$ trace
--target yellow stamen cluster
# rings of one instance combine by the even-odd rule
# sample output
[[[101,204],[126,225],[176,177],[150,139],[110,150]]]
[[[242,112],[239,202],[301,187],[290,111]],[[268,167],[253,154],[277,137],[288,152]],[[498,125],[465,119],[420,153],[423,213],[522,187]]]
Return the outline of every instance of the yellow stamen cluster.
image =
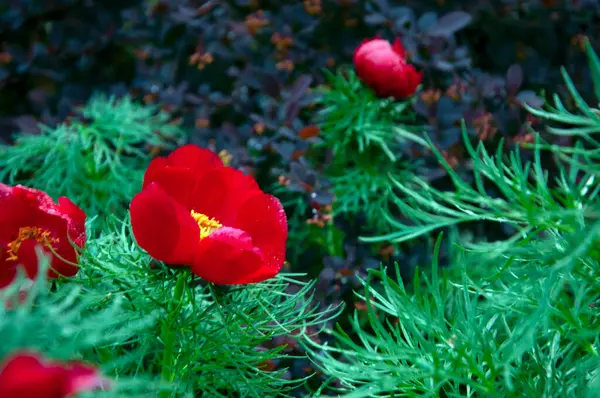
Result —
[[[46,247],[52,248],[52,244],[59,242],[59,239],[51,237],[50,231],[37,227],[19,227],[18,237],[7,245],[8,248],[6,261],[15,261],[19,259],[17,255],[22,242],[29,239],[35,239],[40,244]]]
[[[200,239],[203,239],[210,235],[211,233],[220,228],[224,226],[214,219],[209,217],[205,214],[196,212],[192,209],[191,215],[197,223],[200,229]]]

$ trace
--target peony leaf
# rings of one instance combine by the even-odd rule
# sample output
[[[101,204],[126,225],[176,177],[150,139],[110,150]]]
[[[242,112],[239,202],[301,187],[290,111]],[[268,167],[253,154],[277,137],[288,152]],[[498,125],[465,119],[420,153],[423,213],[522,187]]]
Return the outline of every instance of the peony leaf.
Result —
[[[523,72],[521,66],[518,64],[512,64],[509,68],[506,74],[506,84],[507,90],[510,94],[514,94],[520,88],[523,81]]]
[[[426,33],[433,36],[437,36],[448,37],[454,34],[454,33],[468,25],[472,21],[472,17],[470,14],[463,11],[455,11],[444,15],[437,20],[437,22],[428,28]]]

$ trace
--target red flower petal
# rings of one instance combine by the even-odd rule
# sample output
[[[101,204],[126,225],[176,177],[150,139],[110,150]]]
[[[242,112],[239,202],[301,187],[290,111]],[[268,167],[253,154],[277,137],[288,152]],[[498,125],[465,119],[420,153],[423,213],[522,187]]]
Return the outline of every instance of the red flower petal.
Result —
[[[207,149],[189,143],[188,145],[180,146],[168,156],[168,160],[171,165],[176,167],[189,168],[197,175],[204,173],[214,168],[219,168],[224,167],[221,158],[215,153]]]
[[[392,48],[402,59],[406,59],[406,56],[404,48],[402,43],[400,39],[398,38],[396,38],[393,43]]]
[[[80,247],[84,246],[86,241],[85,228],[86,214],[67,198],[60,197],[57,205],[45,192],[21,186],[10,187],[0,183],[0,244],[2,248],[2,256],[0,263],[5,270],[2,274],[2,284],[6,284],[10,275],[15,275],[16,266],[20,264],[24,265],[28,277],[32,279],[37,276],[37,260],[35,248],[38,244],[36,240],[26,240],[20,244],[17,261],[7,261],[8,251],[7,245],[17,239],[22,228],[40,229],[49,235],[51,250],[44,245],[44,251],[57,254],[52,256],[51,267],[48,273],[49,277],[54,278],[61,276],[73,276],[78,272],[77,257],[76,252],[72,245],[71,240]]]
[[[287,226],[287,219],[281,203],[273,196],[258,192],[246,200],[240,208],[239,213],[234,223],[235,228],[224,227],[215,231],[200,243],[194,262],[191,268],[194,273],[206,280],[218,284],[234,285],[260,282],[271,278],[279,272],[285,260],[285,247],[288,233]]]
[[[51,257],[50,269],[48,271],[49,278],[66,277],[71,277],[77,274],[79,268],[77,264],[77,255],[70,238],[69,229],[81,231],[85,229],[85,225],[75,226],[73,221],[61,212],[56,204],[52,211],[52,215],[47,212],[42,212],[35,209],[31,210],[35,220],[33,227],[37,227],[50,232],[51,239],[55,239],[51,242],[52,250],[46,247],[43,247],[45,253],[57,253]],[[18,253],[18,258],[17,262],[24,265],[29,278],[34,279],[37,275],[37,257],[35,253],[35,247],[39,244],[33,240],[27,240],[22,243]],[[85,241],[80,234],[79,239],[82,247]],[[72,224],[70,228],[68,224]]]
[[[26,224],[30,224],[34,221],[27,202],[21,198],[15,188],[0,183],[0,225],[2,226],[0,229],[0,241],[11,242],[15,237],[15,231],[18,231],[18,228]]]
[[[18,252],[18,260],[13,263],[16,265],[22,265],[28,278],[33,280],[37,277],[38,269],[38,260],[36,251],[36,247],[39,247],[39,245],[34,239],[29,239],[22,242]],[[48,269],[49,274],[56,275],[51,273],[53,273],[52,269]],[[43,252],[50,253],[46,248]]]
[[[146,188],[152,182],[156,181],[157,175],[165,168],[169,165],[169,160],[165,157],[157,157],[150,162],[144,174],[142,189]]]
[[[68,230],[71,240],[80,247],[82,247],[86,240],[86,229],[85,231],[86,216],[85,212],[71,201],[69,198],[63,197],[58,197],[58,203],[64,213],[68,218]]]
[[[256,272],[246,275],[243,280],[243,284],[259,283],[270,279],[274,277],[278,274],[280,269],[274,268],[264,267],[260,267]]]
[[[204,279],[215,284],[232,285],[249,283],[248,277],[261,269],[264,263],[262,254],[252,243],[250,235],[243,231],[228,227],[224,227],[217,230],[201,241],[191,268],[192,272]]]
[[[202,179],[198,181],[192,193],[191,209],[198,212],[214,218],[224,225],[230,225],[235,219],[240,207],[247,198],[261,191],[253,177],[244,175],[241,171],[228,167],[213,170],[205,175]]]
[[[285,256],[285,245],[287,237],[287,222],[281,204],[277,199],[262,192],[254,179],[233,168],[225,167],[215,154],[195,146],[188,145],[177,150],[165,160],[153,160],[146,173],[148,183],[131,203],[131,217],[134,234],[139,245],[155,258],[170,264],[189,265],[194,273],[211,282],[221,284],[242,284],[262,281],[273,276],[281,269]],[[200,240],[200,228],[189,212],[193,210],[219,222],[222,226]]]
[[[261,192],[253,196],[246,201],[241,208],[235,223],[233,226],[247,232],[252,238],[253,245],[259,248],[263,255],[265,263],[264,265],[267,269],[274,270],[276,274],[281,268],[285,260],[286,244],[288,233],[287,217],[283,208],[279,200],[273,196]]]
[[[38,357],[32,354],[18,354],[6,360],[5,365],[0,369],[0,396],[5,397],[34,398],[55,398],[62,397],[62,391],[63,376],[60,368],[53,367],[45,368]]]
[[[83,392],[107,386],[107,381],[100,376],[95,368],[81,363],[75,363],[45,362],[38,354],[24,352],[14,354],[6,359],[0,369],[0,397],[36,398],[65,398]]]
[[[144,179],[143,188],[147,187],[150,183],[155,182],[163,188],[166,193],[188,209],[191,209],[191,201],[194,196],[193,192],[204,175],[214,170],[223,168],[223,163],[218,155],[209,150],[201,148],[195,145],[189,144],[178,148],[167,157],[156,158],[149,165],[145,173]]]
[[[8,262],[4,260],[7,255],[7,251],[5,247],[0,247],[0,290],[6,287],[12,283],[16,277],[17,273],[17,264],[14,262]]]
[[[193,253],[200,238],[200,231],[198,225],[191,216],[188,210],[165,193],[163,189],[156,183],[152,183],[133,198],[130,207],[132,229],[137,242],[144,249],[155,259],[171,264],[189,264],[193,257]]]
[[[399,99],[409,97],[413,95],[423,76],[415,70],[413,66],[407,64],[406,62],[404,49],[400,40],[396,39],[392,46],[387,40],[375,39],[362,44],[355,50],[354,57],[354,66],[358,77],[380,97],[393,97]]]
[[[68,370],[66,373],[66,382],[63,389],[63,394],[66,396],[73,396],[84,392],[97,390],[100,389],[109,390],[112,386],[110,380],[100,377],[96,368],[87,364],[79,362],[71,362]]]
[[[158,185],[171,197],[187,209],[189,209],[194,185],[193,181],[196,178],[191,169],[167,166],[159,170],[156,170],[153,174],[152,179],[148,179],[149,183],[154,183]]]

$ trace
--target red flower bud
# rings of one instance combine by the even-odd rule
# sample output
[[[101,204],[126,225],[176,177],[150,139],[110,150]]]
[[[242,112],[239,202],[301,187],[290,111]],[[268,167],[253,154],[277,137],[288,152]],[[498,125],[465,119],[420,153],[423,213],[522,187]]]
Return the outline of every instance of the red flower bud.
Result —
[[[375,92],[377,96],[382,98],[391,97],[398,99],[409,97],[414,94],[422,79],[422,72],[417,72],[413,66],[406,63],[406,58],[403,46],[400,40],[396,39],[392,45],[386,40],[375,38],[364,41],[355,51],[353,59],[356,72],[359,78]]]

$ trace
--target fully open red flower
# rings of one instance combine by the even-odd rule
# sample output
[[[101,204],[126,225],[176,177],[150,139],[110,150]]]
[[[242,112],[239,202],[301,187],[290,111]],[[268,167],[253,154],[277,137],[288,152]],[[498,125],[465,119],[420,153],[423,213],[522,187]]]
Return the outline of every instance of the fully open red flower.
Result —
[[[37,398],[65,398],[80,393],[97,389],[110,387],[109,381],[101,376],[94,367],[80,362],[71,362],[67,363],[46,361],[37,354],[28,352],[17,352],[4,360],[0,367],[0,397]]]
[[[8,186],[0,183],[0,288],[6,287],[16,278],[18,265],[23,265],[26,275],[33,280],[38,274],[38,261],[35,250],[35,246],[41,246],[45,252],[52,253],[51,267],[48,272],[49,278],[56,278],[60,276],[74,276],[78,271],[76,250],[71,242],[80,247],[84,246],[86,241],[85,226],[86,214],[66,197],[60,197],[57,204],[44,192],[22,186]]]
[[[384,98],[389,97],[393,97],[397,99],[401,99],[412,96],[422,80],[422,72],[417,72],[415,68],[406,62],[406,55],[400,39],[396,39],[392,45],[386,40],[378,38],[374,38],[365,41],[355,50],[353,59],[356,73],[359,78],[375,92],[377,96]]]
[[[190,266],[193,273],[210,282],[229,285],[260,282],[276,275],[281,268],[285,258],[285,247],[288,233],[286,215],[278,199],[261,191],[254,179],[233,168],[225,167],[217,154],[194,145],[184,145],[166,157],[160,157],[153,160],[146,171],[142,190],[131,202],[130,210],[133,233],[139,245],[156,259],[171,265]]]

